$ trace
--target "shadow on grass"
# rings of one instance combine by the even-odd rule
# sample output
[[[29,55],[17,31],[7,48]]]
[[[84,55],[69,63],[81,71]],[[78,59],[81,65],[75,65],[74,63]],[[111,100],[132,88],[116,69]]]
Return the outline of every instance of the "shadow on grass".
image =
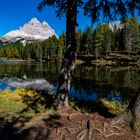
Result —
[[[98,101],[95,102],[91,101],[76,101],[74,100],[70,102],[70,103],[72,107],[73,108],[77,110],[78,111],[82,112],[83,113],[88,112],[89,113],[93,113],[98,112],[98,114],[105,117],[106,118],[112,118],[116,116],[108,112],[108,110],[102,106],[102,104]]]
[[[32,139],[35,140],[33,139],[40,140],[48,140],[46,139],[50,138],[50,133],[58,128],[64,126],[59,122],[60,116],[56,114],[52,114],[47,118],[43,118],[42,120],[44,123],[43,127],[42,125],[33,125],[30,127],[28,127],[24,129],[17,134],[16,137],[17,138],[19,139],[17,140],[26,140],[30,139],[28,140]]]
[[[14,140],[18,139],[19,140],[24,140],[28,139],[28,136],[30,132],[33,132],[36,137],[39,137],[39,139],[43,139],[43,137],[46,137],[49,132],[47,130],[45,134],[41,134],[43,129],[39,128],[33,127],[28,128],[22,131],[22,127],[26,127],[26,123],[29,122],[36,113],[43,112],[46,108],[50,108],[52,104],[53,100],[53,95],[43,92],[39,93],[33,92],[32,95],[25,95],[27,94],[21,96],[22,102],[24,103],[25,107],[19,112],[14,112],[12,115],[8,112],[6,112],[2,114],[0,114],[0,139],[5,140]],[[52,123],[52,119],[53,120],[59,119],[59,116],[55,115],[50,115],[47,119],[49,120],[43,120],[51,127],[56,127],[60,125],[62,125],[58,123],[58,125],[54,120]]]

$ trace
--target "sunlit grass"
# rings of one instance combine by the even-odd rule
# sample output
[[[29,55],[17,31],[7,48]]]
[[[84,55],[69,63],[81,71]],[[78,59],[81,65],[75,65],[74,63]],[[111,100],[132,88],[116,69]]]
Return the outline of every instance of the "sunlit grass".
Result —
[[[112,100],[114,101],[110,101],[106,99],[100,99],[101,102],[103,107],[107,108],[108,112],[109,112],[114,115],[118,115],[125,111],[128,106],[128,103],[121,103],[117,101]]]
[[[10,91],[10,89],[7,89],[1,92],[0,93],[0,113],[1,111],[16,112],[21,111],[25,106],[26,105],[22,102],[20,92],[21,94],[21,90],[19,93],[19,90],[15,90],[14,92]]]
[[[40,102],[45,100],[44,98],[40,96],[40,94],[36,92],[31,90],[21,89],[17,89],[13,91],[9,90],[11,89],[7,89],[5,90],[0,92],[0,118],[2,115],[2,117],[4,116],[7,121],[10,121],[13,116],[16,117],[25,117],[29,117],[33,116],[36,112],[40,112],[44,110],[45,106],[45,105],[40,103]],[[38,102],[35,102],[36,101]]]

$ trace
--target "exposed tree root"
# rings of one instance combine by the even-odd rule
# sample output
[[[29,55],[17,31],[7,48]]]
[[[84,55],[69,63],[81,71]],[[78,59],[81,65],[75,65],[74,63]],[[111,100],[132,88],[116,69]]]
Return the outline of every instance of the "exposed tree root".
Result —
[[[95,125],[93,129],[99,133],[101,134],[99,135],[101,135],[105,138],[111,137],[111,136],[115,135],[119,136],[120,135],[125,135],[125,132],[121,129],[122,128],[114,125],[113,126],[109,123],[103,123],[103,127],[100,127],[99,125],[99,129],[97,125],[96,127]],[[116,130],[115,129],[117,129],[117,133]]]
[[[114,135],[120,136],[118,135],[124,135],[124,133],[111,133],[113,134],[105,135],[106,138],[113,136]]]
[[[84,129],[80,131],[76,137],[76,140],[84,140],[85,138],[86,133],[86,129]]]
[[[97,128],[94,128],[94,130],[95,130],[101,134],[104,135],[103,131]]]
[[[79,132],[78,133],[76,137],[76,140],[85,140],[83,139],[88,140],[92,140],[93,130],[93,122],[90,120],[88,120],[87,123],[87,125],[85,129],[83,129]]]
[[[130,110],[126,110],[126,111],[122,113],[122,114],[118,116],[113,119],[112,118],[111,124],[113,125],[117,124],[130,123],[132,119],[132,114]]]

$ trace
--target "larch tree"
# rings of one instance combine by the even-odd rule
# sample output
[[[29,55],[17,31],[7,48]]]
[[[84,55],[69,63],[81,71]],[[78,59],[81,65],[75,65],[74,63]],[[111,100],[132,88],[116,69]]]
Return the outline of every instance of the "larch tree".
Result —
[[[46,6],[52,6],[56,8],[56,16],[61,17],[59,16],[65,15],[66,17],[66,49],[62,62],[59,79],[56,97],[54,104],[57,107],[66,106],[64,107],[69,107],[68,100],[69,93],[71,84],[72,74],[75,67],[76,41],[76,26],[78,26],[77,21],[77,16],[79,8],[83,9],[86,16],[91,17],[91,19],[92,23],[106,21],[114,20],[118,20],[118,18],[124,21],[125,17],[136,15],[135,14],[136,9],[139,13],[140,11],[140,0],[89,0],[41,0],[40,5],[39,3],[38,9],[41,10]],[[135,119],[137,115],[140,119],[140,98],[140,94],[138,94],[138,98],[134,101],[136,101],[134,107],[134,113],[131,110],[131,115],[132,114],[133,114]],[[140,128],[140,123],[137,124]],[[129,113],[125,113],[128,115],[130,112],[128,111]]]

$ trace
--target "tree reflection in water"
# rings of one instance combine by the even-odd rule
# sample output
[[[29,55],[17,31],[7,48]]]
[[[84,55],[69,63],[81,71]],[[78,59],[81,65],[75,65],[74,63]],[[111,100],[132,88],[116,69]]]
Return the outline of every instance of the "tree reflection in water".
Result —
[[[77,66],[74,72],[74,77],[72,83],[71,92],[70,96],[77,99],[82,100],[91,100],[95,101],[97,99],[101,97],[113,98],[117,98],[119,99],[117,100],[129,99],[135,95],[139,88],[140,82],[140,69],[136,67],[127,66],[126,68],[125,66],[121,67],[101,66],[88,65],[84,64],[85,65],[77,65]],[[55,87],[57,84],[58,76],[60,68],[60,63],[55,62],[55,63],[51,62],[45,63],[40,63],[22,62],[18,63],[12,62],[8,62],[10,63],[0,63],[0,76],[8,75],[14,77],[23,78],[24,74],[25,75],[30,79],[46,79],[49,83],[54,85]],[[116,92],[117,91],[119,93],[118,98],[117,96],[114,92]],[[116,95],[113,97],[113,94]]]

